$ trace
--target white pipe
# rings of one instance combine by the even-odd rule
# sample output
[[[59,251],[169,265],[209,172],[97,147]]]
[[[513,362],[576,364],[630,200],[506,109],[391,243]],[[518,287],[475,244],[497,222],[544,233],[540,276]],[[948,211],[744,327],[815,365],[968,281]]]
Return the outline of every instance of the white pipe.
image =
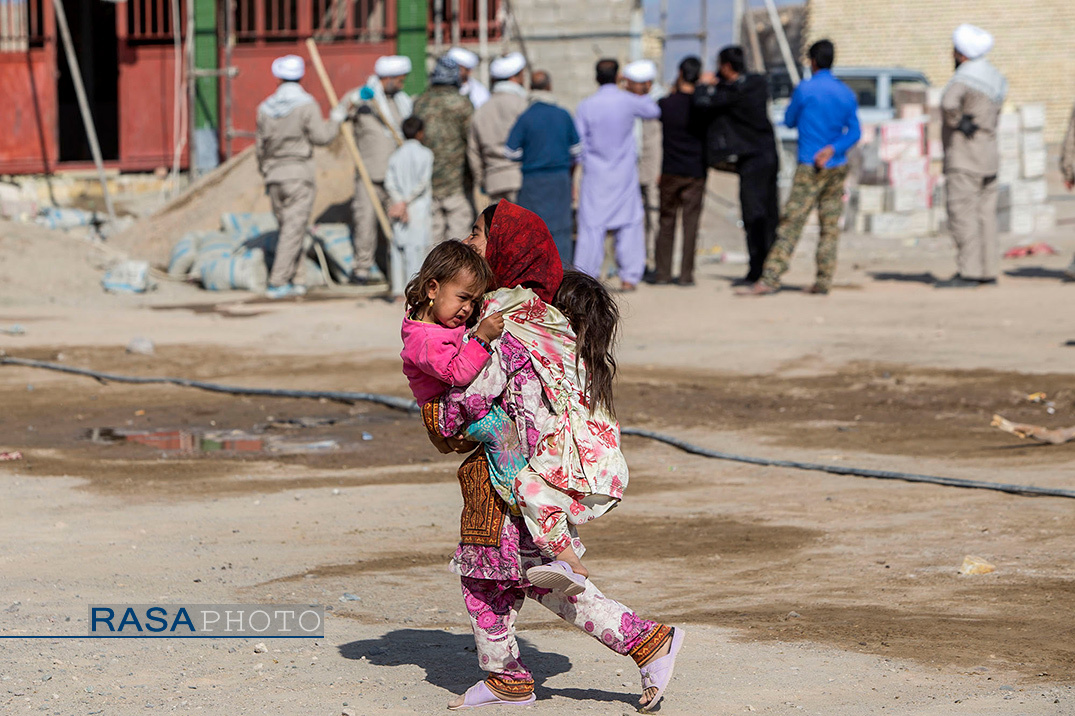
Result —
[[[793,83],[797,85],[801,79],[789,46],[785,32],[777,10],[775,4],[774,0],[765,0],[765,4],[770,18],[771,24],[779,46],[783,59]]]
[[[480,68],[480,80],[488,87],[490,82],[488,56],[488,0],[478,0],[479,24],[479,46]]]

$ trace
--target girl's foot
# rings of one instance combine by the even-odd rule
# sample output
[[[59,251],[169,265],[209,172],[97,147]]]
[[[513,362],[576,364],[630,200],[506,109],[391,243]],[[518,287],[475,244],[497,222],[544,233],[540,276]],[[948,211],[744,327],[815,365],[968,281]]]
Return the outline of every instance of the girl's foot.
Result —
[[[463,710],[492,705],[527,705],[535,702],[536,698],[533,693],[524,697],[503,695],[490,689],[485,681],[480,681],[470,688],[463,694],[456,697],[448,703],[448,710]]]
[[[648,712],[657,706],[673,676],[676,658],[682,646],[684,631],[675,627],[671,636],[653,656],[640,667],[640,671],[642,678],[643,694],[639,702],[639,711]]]

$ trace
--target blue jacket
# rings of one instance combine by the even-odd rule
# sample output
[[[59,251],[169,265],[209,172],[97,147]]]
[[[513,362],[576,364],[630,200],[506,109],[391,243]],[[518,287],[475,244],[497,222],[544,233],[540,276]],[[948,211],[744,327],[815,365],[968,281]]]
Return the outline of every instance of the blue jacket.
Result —
[[[830,144],[834,149],[834,155],[824,168],[842,167],[847,161],[847,152],[860,140],[861,132],[857,116],[857,100],[855,94],[846,84],[835,78],[829,70],[820,70],[809,79],[802,82],[797,86],[785,114],[784,123],[789,128],[798,128],[798,163],[803,164],[813,164],[815,154]]]

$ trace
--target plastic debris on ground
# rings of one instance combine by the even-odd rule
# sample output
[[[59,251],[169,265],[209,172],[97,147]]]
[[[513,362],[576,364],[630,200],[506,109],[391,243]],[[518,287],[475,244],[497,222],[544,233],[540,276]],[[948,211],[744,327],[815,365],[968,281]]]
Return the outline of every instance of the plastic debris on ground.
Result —
[[[105,291],[112,293],[142,293],[154,287],[149,278],[150,265],[145,261],[123,261],[108,270],[102,280],[102,286]]]
[[[0,334],[15,336],[25,335],[26,331],[24,327],[18,324],[15,324],[9,327],[0,327]]]
[[[970,555],[966,555],[958,573],[965,575],[978,575],[991,573],[995,571],[996,567],[982,558]]]
[[[34,222],[50,229],[68,229],[99,224],[105,219],[97,213],[74,208],[44,207],[39,212]]]
[[[155,351],[155,346],[152,340],[138,336],[131,339],[126,348],[126,352],[141,355],[154,355]]]
[[[7,452],[0,452],[0,461],[14,461],[23,459],[23,454],[19,451],[9,451]]]
[[[1033,242],[1035,243],[1023,244],[1013,247],[1004,253],[1004,258],[1009,259],[1023,258],[1030,256],[1043,256],[1054,255],[1058,252],[1051,246],[1044,242]]]

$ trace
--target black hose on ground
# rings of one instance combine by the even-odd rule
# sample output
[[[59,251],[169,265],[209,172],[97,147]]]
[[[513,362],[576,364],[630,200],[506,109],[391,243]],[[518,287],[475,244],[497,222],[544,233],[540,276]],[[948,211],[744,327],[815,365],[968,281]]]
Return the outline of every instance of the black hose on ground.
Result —
[[[904,481],[973,489],[982,489],[1026,496],[1045,496],[1075,498],[1075,490],[999,483],[907,473],[753,457],[711,450],[662,434],[638,428],[621,428],[621,434],[655,440],[689,453],[715,459],[726,460],[757,465],[826,472],[832,474]],[[324,391],[254,388],[224,385],[194,380],[170,377],[142,377],[111,374],[49,362],[0,356],[0,364],[39,368],[94,378],[99,381],[138,384],[169,384],[227,394],[291,398],[324,399],[347,403],[369,402],[410,413],[418,413],[418,407],[414,401],[387,395],[341,391]]]
[[[757,465],[826,472],[834,474],[932,484],[973,489],[983,489],[1027,496],[1047,496],[1075,498],[1075,490],[1070,490],[1000,483],[908,473],[783,460],[776,460],[739,455],[706,449],[663,434],[636,428],[621,428],[621,434],[652,439],[694,454],[710,458],[740,462]]]
[[[48,362],[0,356],[0,365],[11,365],[40,368],[89,377],[105,383],[110,382],[137,384],[169,384],[200,389],[206,391],[239,395],[290,398],[323,399],[346,403],[369,402],[411,413],[420,412],[415,401],[393,396],[367,393],[340,391],[325,391],[253,388],[225,385],[188,379],[169,377],[148,377],[128,376],[106,373]]]

